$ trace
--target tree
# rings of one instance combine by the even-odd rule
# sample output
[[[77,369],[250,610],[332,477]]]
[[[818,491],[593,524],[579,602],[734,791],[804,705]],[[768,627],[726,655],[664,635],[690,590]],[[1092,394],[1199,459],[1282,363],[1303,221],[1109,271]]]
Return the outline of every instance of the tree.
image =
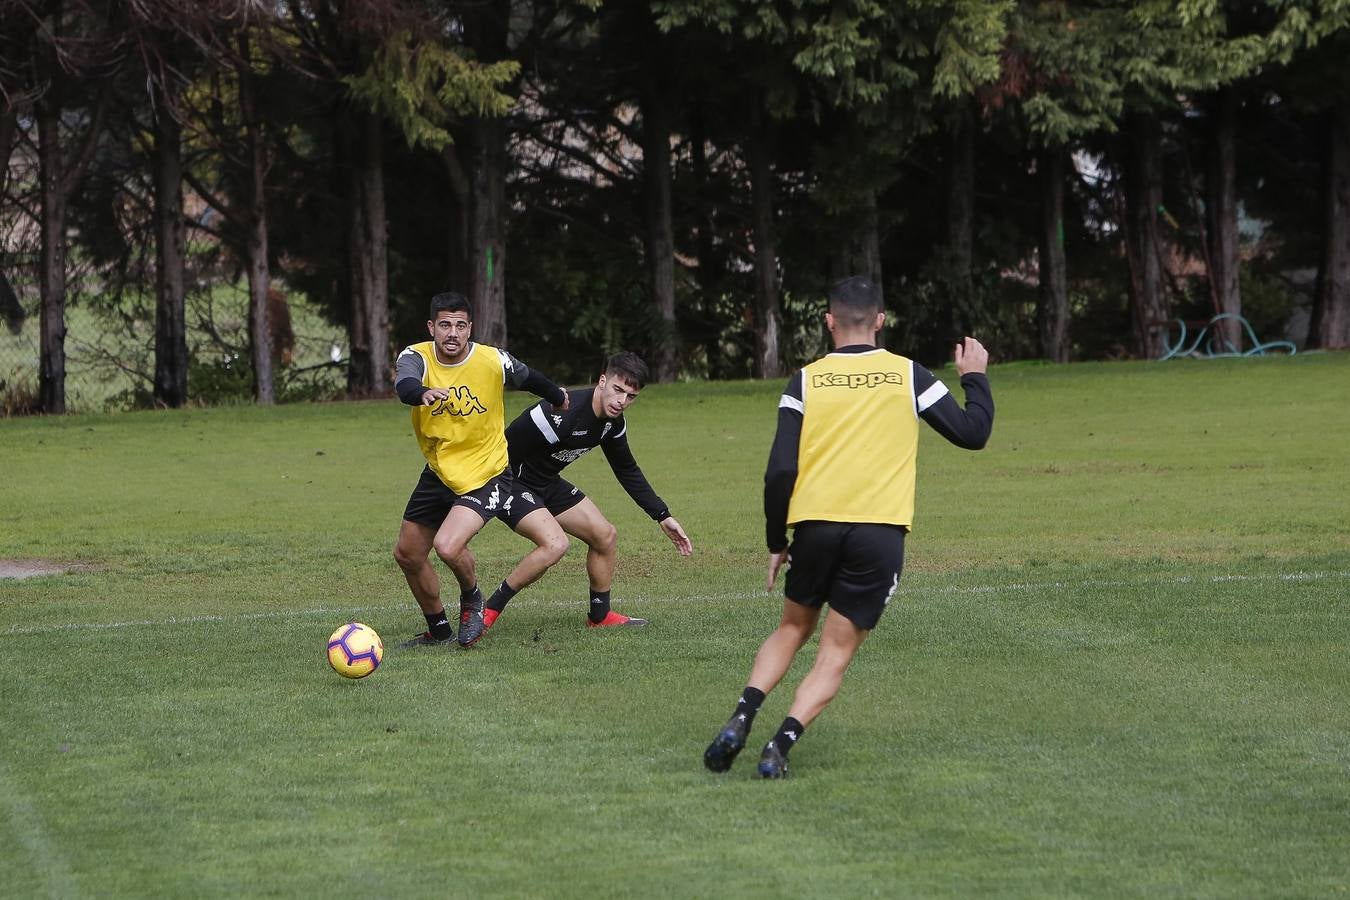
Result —
[[[1297,58],[1290,54],[1288,71],[1281,74],[1279,86],[1293,93],[1296,105],[1311,112],[1320,121],[1322,140],[1322,223],[1321,250],[1307,340],[1308,347],[1331,349],[1350,349],[1350,103],[1346,99],[1350,86],[1343,62],[1350,45],[1346,30],[1350,4],[1337,2],[1322,6],[1322,16],[1308,20],[1301,30],[1292,25],[1283,32],[1296,47],[1300,41],[1317,45]]]
[[[341,315],[345,318],[351,348],[347,374],[347,394],[358,397],[386,395],[392,391],[387,217],[384,163],[384,127],[387,121],[381,111],[383,99],[396,90],[401,74],[398,65],[407,59],[413,34],[428,25],[423,10],[403,0],[328,0],[306,8],[292,7],[286,25],[312,62],[306,74],[316,102],[331,122],[306,122],[306,128],[330,154],[316,156],[338,184],[340,235],[335,241],[342,260],[334,279],[342,284]],[[323,202],[307,198],[307,203],[316,207]]]
[[[34,21],[41,22],[30,45],[28,86],[35,96],[39,169],[39,227],[41,235],[39,401],[42,411],[56,415],[66,411],[66,320],[68,235],[66,228],[66,208],[91,161],[111,95],[106,87],[95,89],[80,79],[97,74],[108,76],[120,62],[116,41],[109,37],[110,25],[106,12],[97,3],[55,3],[45,10],[28,10]]]
[[[155,249],[155,320],[153,401],[162,406],[179,407],[187,401],[189,363],[185,308],[186,224],[183,197],[183,120],[189,114],[182,97],[192,75],[212,52],[219,54],[218,33],[230,18],[231,8],[205,3],[188,7],[166,0],[144,0],[129,7],[130,32],[149,89],[153,179]]]
[[[1123,102],[1121,86],[1110,71],[1112,33],[1121,25],[1118,15],[1079,4],[1019,3],[1011,15],[1007,42],[1002,52],[999,82],[981,90],[981,105],[991,114],[1010,113],[1015,131],[1028,146],[1034,160],[1040,197],[1039,227],[1037,231],[1038,333],[1042,356],[1058,363],[1070,358],[1068,272],[1065,244],[1065,194],[1074,142],[1089,133],[1114,131]]]
[[[504,117],[515,101],[506,90],[520,74],[519,62],[506,58],[506,26],[510,12],[499,3],[474,4],[448,18],[429,16],[417,21],[415,29],[392,36],[374,50],[367,70],[346,80],[356,101],[396,122],[409,146],[429,149],[443,155],[457,189],[457,207],[464,213],[451,218],[451,230],[463,236],[467,245],[469,298],[475,311],[475,335],[493,345],[507,342],[504,293],[507,151]],[[453,248],[458,240],[446,241]]]
[[[236,183],[238,187],[235,208],[239,229],[237,245],[244,264],[249,294],[249,327],[251,356],[256,402],[270,406],[274,401],[269,296],[271,281],[268,241],[267,195],[265,189],[266,149],[264,132],[266,125],[258,104],[255,65],[263,61],[253,53],[254,43],[249,32],[243,31],[237,37],[237,56],[234,61],[241,142]]]

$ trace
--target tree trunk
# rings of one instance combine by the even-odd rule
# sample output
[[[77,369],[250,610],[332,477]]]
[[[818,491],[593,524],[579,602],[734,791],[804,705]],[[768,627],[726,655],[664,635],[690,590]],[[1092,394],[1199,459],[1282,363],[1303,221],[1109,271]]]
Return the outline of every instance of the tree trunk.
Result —
[[[1068,362],[1068,330],[1069,312],[1064,234],[1064,195],[1066,150],[1061,147],[1050,147],[1041,152],[1040,167],[1042,223],[1039,246],[1039,295],[1038,322],[1043,356],[1054,363]]]
[[[1318,277],[1318,285],[1307,343],[1309,347],[1337,350],[1350,348],[1350,102],[1342,101],[1332,110],[1326,171],[1325,232],[1324,251]]]
[[[64,342],[67,329],[64,319],[66,284],[65,198],[64,185],[65,174],[59,137],[59,103],[52,94],[37,104],[41,205],[40,330],[39,399],[41,409],[48,414],[63,414],[66,410],[65,382],[66,364]]]
[[[1239,273],[1239,244],[1236,175],[1236,92],[1230,86],[1220,90],[1214,108],[1213,142],[1211,149],[1207,182],[1210,276],[1219,312],[1242,315]],[[1240,323],[1234,319],[1226,319],[1216,324],[1215,334],[1224,350],[1237,351],[1241,349],[1242,331]]]
[[[1156,359],[1166,354],[1170,312],[1164,289],[1160,252],[1161,242],[1158,225],[1158,213],[1162,200],[1162,184],[1160,154],[1160,140],[1155,123],[1144,116],[1135,116],[1127,135],[1126,168],[1126,240],[1129,265],[1132,307],[1137,352],[1147,358]]]
[[[21,333],[27,314],[8,279],[5,270],[0,266],[0,315],[4,320],[10,334],[17,335]]]
[[[270,286],[267,223],[264,182],[264,150],[261,129],[253,104],[251,74],[247,62],[250,58],[247,37],[240,38],[240,56],[243,61],[238,66],[240,110],[245,130],[247,177],[245,252],[245,264],[250,295],[249,318],[251,353],[255,384],[255,401],[263,405],[274,404],[271,329],[269,319],[268,294]]]
[[[975,180],[975,124],[973,110],[967,105],[960,112],[952,136],[952,155],[948,199],[947,240],[949,262],[952,267],[953,288],[957,294],[951,307],[954,314],[972,305]]]
[[[18,131],[17,126],[17,110],[12,106],[0,107],[0,197],[5,196],[7,189],[9,170],[9,163]]]
[[[451,188],[454,207],[453,213],[447,217],[447,255],[446,284],[449,290],[460,292],[467,297],[470,292],[469,240],[470,230],[469,212],[471,205],[471,188],[470,181],[455,144],[447,144],[442,152]]]
[[[12,287],[4,270],[4,263],[0,261],[0,314],[11,334],[20,334],[27,314]],[[0,162],[3,166],[0,170],[0,198],[6,195],[9,164],[17,131],[17,112],[12,108],[0,109]]]
[[[828,261],[831,280],[837,280],[860,275],[871,279],[884,306],[884,286],[880,247],[879,218],[875,188],[865,188],[859,206],[850,213],[834,217],[834,227],[840,238]],[[884,345],[887,339],[884,329],[878,336],[879,345]]]
[[[392,388],[389,361],[387,251],[386,219],[380,119],[368,111],[357,111],[351,118],[355,138],[350,170],[350,186],[348,203],[352,309],[351,329],[352,353],[348,376],[348,392],[357,397],[387,396]]]
[[[711,181],[707,149],[707,117],[704,98],[699,98],[692,103],[689,112],[689,140],[696,209],[693,214],[695,249],[697,256],[697,287],[701,300],[701,325],[696,330],[697,340],[702,348],[710,374],[722,371],[726,358],[721,339],[721,328],[711,324],[711,310],[723,293],[727,267],[725,244],[720,248],[715,241],[717,230],[716,213],[721,201]]]
[[[777,280],[777,261],[772,174],[770,160],[769,138],[763,122],[747,142],[748,164],[752,190],[755,298],[754,322],[755,352],[753,373],[756,378],[779,378],[783,374],[780,359],[781,316]]]
[[[493,346],[506,347],[508,336],[505,302],[505,221],[506,127],[503,119],[478,117],[472,121],[473,162],[470,178],[470,300],[474,313],[473,338]]]
[[[643,176],[645,189],[646,249],[649,286],[658,320],[658,332],[652,339],[655,350],[651,361],[655,381],[670,382],[676,378],[679,370],[674,283],[674,241],[672,219],[670,133],[663,104],[653,90],[644,92],[642,107]]]
[[[720,282],[721,270],[721,257],[716,253],[714,240],[715,230],[714,211],[717,205],[706,201],[711,191],[710,178],[710,169],[707,157],[706,116],[701,101],[690,109],[690,129],[691,165],[694,182],[701,198],[696,215],[696,250],[698,258],[698,286],[705,296],[712,296]]]
[[[158,95],[155,146],[156,161],[155,192],[157,240],[155,359],[153,394],[155,403],[174,408],[182,406],[187,400],[188,355],[185,316],[185,225],[183,211],[181,125],[175,117],[177,104],[162,85],[156,91]]]

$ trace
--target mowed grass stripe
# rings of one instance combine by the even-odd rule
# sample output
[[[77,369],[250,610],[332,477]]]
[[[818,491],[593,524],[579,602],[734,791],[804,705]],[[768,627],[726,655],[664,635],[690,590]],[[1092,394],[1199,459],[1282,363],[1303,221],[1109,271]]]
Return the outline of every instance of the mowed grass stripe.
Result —
[[[1350,579],[1350,572],[1300,572],[1287,573],[1174,576],[1163,578],[1067,581],[1062,580],[1034,583],[1015,583],[999,585],[961,585],[941,584],[907,588],[929,595],[997,595],[1019,592],[1037,593],[1058,590],[1072,590],[1149,585],[1183,585],[1193,583],[1257,582],[1290,582]],[[2,636],[15,636],[84,630],[102,630],[147,627],[193,626],[202,624],[244,622],[270,619],[305,618],[323,615],[354,616],[364,612],[388,612],[408,609],[405,604],[317,607],[303,609],[224,615],[205,615],[113,622],[75,622],[32,626],[12,625]],[[657,596],[635,595],[627,601],[616,602],[616,608],[629,604],[662,605],[746,600],[780,596],[777,591],[712,593],[689,596]],[[575,608],[576,600],[529,600],[533,604],[561,608]],[[906,590],[896,596],[903,602]],[[906,581],[912,582],[915,576],[907,576]]]

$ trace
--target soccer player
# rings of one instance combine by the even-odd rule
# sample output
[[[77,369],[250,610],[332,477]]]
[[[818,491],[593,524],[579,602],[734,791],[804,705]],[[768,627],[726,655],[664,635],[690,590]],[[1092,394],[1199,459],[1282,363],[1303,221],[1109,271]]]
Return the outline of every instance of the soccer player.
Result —
[[[502,518],[517,531],[547,546],[568,545],[564,532],[587,543],[586,565],[590,589],[587,627],[644,626],[648,621],[612,611],[610,595],[617,554],[616,529],[585,494],[560,476],[564,468],[598,445],[618,480],[635,502],[658,524],[683,557],[692,554],[692,542],[643,474],[629,449],[624,411],[637,397],[649,372],[644,362],[633,352],[620,352],[610,356],[594,387],[571,391],[568,405],[539,403],[519,415],[506,430],[515,489],[511,508]],[[505,579],[488,600],[481,624],[484,632],[491,627],[515,594],[543,574],[529,555]]]
[[[876,334],[885,322],[879,291],[870,280],[854,276],[832,286],[825,321],[836,349],[791,377],[780,400],[777,428],[765,476],[764,500],[770,591],[784,562],[788,562],[781,622],[760,647],[734,713],[704,752],[705,767],[715,772],[727,771],[743,747],[760,705],[786,674],[795,655],[815,631],[823,604],[829,604],[813,666],[799,685],[787,716],[763,750],[757,768],[763,778],[779,778],[788,775],[788,753],[806,728],[835,696],[854,654],[876,624],[897,587],[902,567],[905,536],[912,525],[919,418],[952,443],[967,449],[982,449],[991,434],[994,407],[986,374],[988,351],[971,336],[955,346],[955,363],[966,398],[964,410],[932,373],[916,362],[876,347]],[[794,529],[790,547],[787,534],[789,523]]]
[[[451,646],[456,636],[439,595],[439,576],[427,557],[432,548],[451,569],[461,588],[459,626],[460,642],[467,646],[467,636],[481,631],[483,597],[476,584],[475,560],[467,544],[489,519],[502,515],[510,505],[512,486],[504,427],[504,388],[508,384],[567,407],[569,393],[503,350],[471,341],[472,323],[469,302],[460,294],[449,292],[432,297],[427,328],[432,339],[403,349],[396,363],[396,391],[403,402],[411,406],[412,427],[427,464],[406,506],[394,555],[427,622],[427,631],[400,646]],[[547,567],[551,551],[537,547],[520,565],[528,571],[537,568],[540,575]],[[535,536],[529,523],[523,533]]]

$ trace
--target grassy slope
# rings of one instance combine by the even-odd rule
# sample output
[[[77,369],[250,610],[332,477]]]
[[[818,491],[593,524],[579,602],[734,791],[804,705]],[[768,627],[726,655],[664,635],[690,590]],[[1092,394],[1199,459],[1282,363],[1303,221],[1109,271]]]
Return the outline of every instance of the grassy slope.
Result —
[[[1350,890],[1345,844],[1350,788],[1346,583],[1350,576],[1350,355],[1261,360],[1000,368],[993,375],[999,417],[990,449],[971,455],[924,437],[917,525],[900,598],[857,659],[842,694],[793,753],[794,779],[760,784],[746,762],[723,778],[704,772],[697,757],[730,708],[781,600],[764,593],[759,488],[777,384],[653,385],[629,415],[637,458],[695,541],[696,557],[682,561],[591,455],[568,470],[620,526],[619,608],[654,618],[645,633],[586,633],[581,548],[517,600],[480,651],[389,656],[375,677],[346,684],[322,664],[323,638],[346,617],[362,618],[393,642],[420,625],[388,551],[419,462],[404,411],[394,402],[0,421],[6,476],[0,507],[0,555],[89,563],[87,572],[0,584],[0,645],[8,672],[0,737],[0,867],[22,894],[297,895],[333,890],[391,895],[867,894],[1322,895]],[[497,523],[475,541],[484,585],[492,585],[525,547]],[[806,660],[767,704],[758,732],[768,731],[784,713]]]

